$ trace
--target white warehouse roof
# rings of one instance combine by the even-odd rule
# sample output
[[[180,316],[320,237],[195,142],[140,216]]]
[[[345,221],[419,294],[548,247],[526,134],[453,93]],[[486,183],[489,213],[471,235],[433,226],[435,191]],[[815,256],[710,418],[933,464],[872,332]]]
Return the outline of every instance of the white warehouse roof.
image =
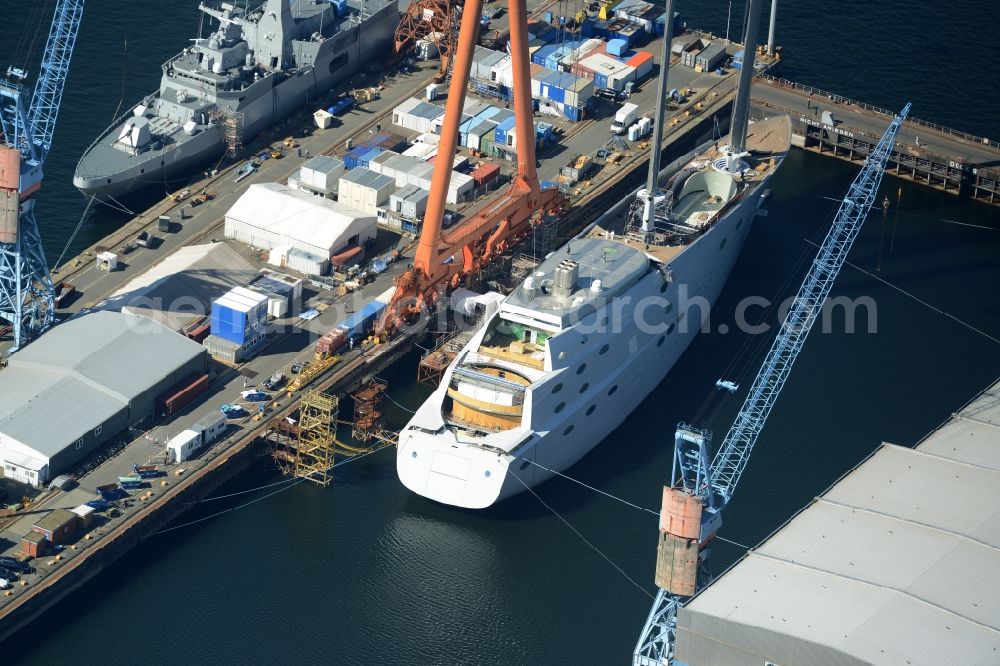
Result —
[[[47,457],[54,456],[79,434],[102,423],[177,369],[206,352],[200,345],[146,317],[109,311],[98,311],[77,316],[52,328],[34,342],[9,357],[8,367],[0,371],[0,435],[11,438]]]
[[[235,286],[248,284],[257,274],[257,270],[224,242],[182,247],[129,282],[100,305],[101,309],[114,309],[153,317],[174,330],[179,330],[195,318],[206,314],[210,303]]]
[[[839,655],[838,663],[907,664],[997,664],[1000,651],[1000,381],[913,449],[886,444],[686,605],[679,613],[676,658],[687,663],[778,663],[820,663],[819,654]]]
[[[247,313],[251,311],[262,303],[267,301],[267,297],[259,292],[248,289],[244,287],[235,287],[214,302],[220,306],[225,307],[236,312]]]
[[[286,245],[319,256],[329,256],[344,247],[356,236],[359,243],[375,236],[377,220],[375,216],[351,209],[338,202],[304,193],[276,183],[252,184],[227,213],[225,221],[225,236],[263,250]]]

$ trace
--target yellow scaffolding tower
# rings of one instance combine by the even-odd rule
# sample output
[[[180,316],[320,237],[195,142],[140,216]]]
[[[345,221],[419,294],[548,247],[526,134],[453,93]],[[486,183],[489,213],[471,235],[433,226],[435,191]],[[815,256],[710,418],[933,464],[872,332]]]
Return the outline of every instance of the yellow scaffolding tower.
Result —
[[[314,390],[304,394],[300,402],[298,424],[290,425],[283,421],[276,421],[271,435],[272,455],[281,471],[285,474],[327,486],[332,482],[331,472],[334,465],[337,442],[336,435],[336,422],[339,409],[339,398]]]

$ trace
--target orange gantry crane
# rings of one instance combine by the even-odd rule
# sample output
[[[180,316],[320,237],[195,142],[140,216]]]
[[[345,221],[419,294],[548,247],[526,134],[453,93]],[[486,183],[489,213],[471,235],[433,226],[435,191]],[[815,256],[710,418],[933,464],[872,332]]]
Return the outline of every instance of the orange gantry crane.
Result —
[[[565,200],[555,187],[541,188],[536,171],[535,142],[528,47],[527,11],[525,0],[508,0],[512,65],[517,169],[511,185],[479,211],[446,233],[442,233],[446,196],[458,140],[458,135],[483,4],[483,0],[467,0],[464,4],[442,128],[421,235],[412,267],[395,281],[398,288],[377,327],[377,334],[383,339],[459,284],[464,277],[475,274],[514,243],[529,234],[534,224],[540,223],[546,214],[559,214]]]

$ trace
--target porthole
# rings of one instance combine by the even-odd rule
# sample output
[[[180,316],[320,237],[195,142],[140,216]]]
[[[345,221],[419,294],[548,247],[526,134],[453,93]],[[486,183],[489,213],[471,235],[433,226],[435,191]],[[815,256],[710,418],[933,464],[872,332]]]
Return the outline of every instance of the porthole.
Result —
[[[583,363],[577,368],[576,373],[578,375],[582,375],[586,368],[586,363]]]
[[[665,341],[665,334],[658,339],[658,340],[656,344],[657,347],[661,347]]]
[[[554,412],[558,414],[559,413],[565,408],[566,404],[565,402],[560,402],[556,407],[554,411]]]
[[[617,385],[613,385],[609,390],[608,392],[608,396],[611,396],[615,394],[618,388],[618,386]]]
[[[589,388],[589,383],[585,383],[581,386],[580,391],[581,395],[582,394],[586,392]]]
[[[602,328],[607,326],[609,322],[609,318],[606,316],[604,316],[601,321],[601,326]]]
[[[519,470],[524,470],[529,466],[530,462],[531,461],[526,460],[519,466]]]
[[[608,344],[603,344],[599,351],[599,355],[603,355],[607,353],[610,347]]]
[[[675,328],[675,324],[671,323],[666,332],[667,334],[671,334],[674,330]]]
[[[739,219],[735,228],[738,229],[742,226],[743,220],[744,219]]]
[[[568,436],[574,429],[574,425],[570,424],[567,428],[565,428],[563,432],[563,436]]]
[[[563,384],[561,383],[557,383],[552,389],[552,394],[556,394],[560,392],[563,388]]]
[[[673,304],[671,302],[667,302],[665,306],[664,307],[664,313],[669,313],[671,312],[673,308]]]
[[[660,293],[664,293],[668,290],[669,286],[667,282],[663,282],[660,287]]]
[[[596,405],[591,405],[586,411],[586,416],[589,416],[593,414],[596,409]]]
[[[488,478],[491,476],[491,471],[489,470],[485,470],[484,472],[484,476]]]
[[[720,250],[722,250],[725,246],[727,242],[727,239],[723,239],[720,244],[719,247]]]
[[[411,457],[415,459],[417,458],[418,454],[416,451],[412,451],[414,452],[411,452]]]

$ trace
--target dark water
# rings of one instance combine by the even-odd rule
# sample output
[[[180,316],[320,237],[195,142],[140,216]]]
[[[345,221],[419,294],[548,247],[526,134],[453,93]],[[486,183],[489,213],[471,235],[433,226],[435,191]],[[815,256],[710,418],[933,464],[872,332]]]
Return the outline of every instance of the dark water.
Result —
[[[6,663],[184,662],[265,663],[317,660],[339,663],[621,663],[627,660],[651,601],[529,494],[486,512],[463,512],[429,503],[404,491],[397,481],[390,450],[343,467],[332,490],[298,486],[238,510],[151,540],[3,647]],[[884,440],[910,445],[1000,374],[1000,345],[852,268],[845,266],[832,295],[875,300],[877,333],[813,332],[755,450],[721,535],[738,543],[755,544]],[[892,108],[912,99],[916,116],[983,135],[1000,136],[996,113],[1000,97],[985,75],[999,64],[989,32],[999,18],[992,3],[960,2],[936,13],[918,3],[841,2],[834,17],[827,2],[786,3],[778,24],[790,74],[802,81]],[[50,257],[60,252],[84,207],[68,183],[77,155],[112,117],[121,95],[122,42],[129,38],[126,105],[156,87],[160,63],[197,31],[193,0],[148,4],[90,3],[38,212]],[[722,375],[749,383],[769,340],[715,332],[700,337],[662,384],[612,436],[570,471],[571,476],[653,509],[669,473],[673,428],[682,418],[713,429],[721,440],[740,402],[715,392],[711,384]],[[889,179],[886,190],[903,189],[893,254],[883,256],[880,277],[999,339],[1000,226],[996,210]],[[781,287],[800,259],[812,260],[807,239],[820,240],[839,199],[857,170],[850,165],[795,151],[773,181],[768,217],[759,218],[713,317],[729,325],[738,300],[752,294],[777,300],[795,290],[805,263],[785,290]],[[559,479],[538,488],[538,494],[581,534],[651,594],[656,519]],[[881,213],[872,216],[851,254],[852,263],[874,272],[880,240]],[[690,24],[725,32],[726,3],[679,3]],[[395,401],[413,407],[425,394],[411,385],[415,364],[402,362],[388,374]],[[81,230],[78,246],[108,232],[114,218],[97,216]],[[0,29],[0,54],[7,55],[9,35],[18,35],[25,17],[6,17]],[[736,546],[719,544],[712,559],[719,571],[742,553]],[[234,490],[273,482],[275,476],[263,470],[240,479]],[[209,504],[192,518],[240,505],[225,500]],[[400,425],[408,415],[394,406],[389,416]]]

